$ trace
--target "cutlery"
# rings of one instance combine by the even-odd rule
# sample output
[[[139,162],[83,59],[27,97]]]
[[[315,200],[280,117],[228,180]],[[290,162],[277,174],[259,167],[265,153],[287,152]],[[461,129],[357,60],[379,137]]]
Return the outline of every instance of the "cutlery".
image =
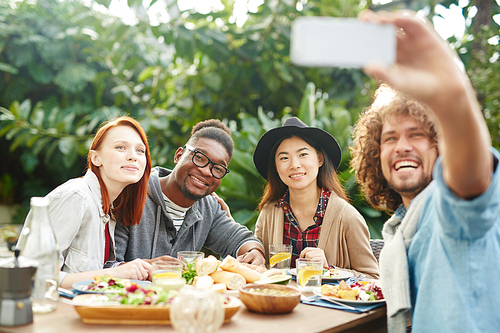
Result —
[[[334,300],[326,297],[317,297],[319,296],[306,297],[305,295],[301,295],[301,299],[308,302],[313,302],[317,300],[319,298],[321,299],[335,304],[346,308],[349,309],[357,311],[363,311],[359,309]]]
[[[335,304],[346,308],[349,309],[357,311],[363,311],[359,309],[352,306],[350,306],[346,304],[339,302],[327,297],[321,297],[321,299]]]
[[[77,294],[70,290],[63,288],[59,287],[58,290],[61,296],[65,297],[72,298],[75,296],[77,296]]]

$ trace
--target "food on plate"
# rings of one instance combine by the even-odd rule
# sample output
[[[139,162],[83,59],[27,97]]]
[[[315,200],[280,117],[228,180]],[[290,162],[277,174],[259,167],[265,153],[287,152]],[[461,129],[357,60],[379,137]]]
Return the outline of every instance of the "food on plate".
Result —
[[[186,283],[202,289],[213,289],[219,292],[226,292],[227,289],[236,290],[242,285],[255,282],[266,279],[274,275],[279,275],[282,277],[258,283],[276,283],[287,284],[291,278],[285,271],[279,269],[267,270],[263,267],[256,265],[245,263],[240,263],[237,259],[228,255],[221,263],[215,256],[209,255],[208,257],[196,260],[196,262],[188,263],[182,275],[186,279]]]
[[[174,290],[167,291],[166,293],[162,288],[150,286],[152,287],[143,288],[133,282],[132,284],[119,293],[96,294],[92,295],[85,295],[86,297],[77,296],[76,300],[82,299],[84,304],[90,304],[101,303],[111,305],[115,304],[136,305],[165,305],[170,304],[173,299],[177,296],[178,292]]]
[[[332,277],[337,275],[338,273],[336,268],[334,267],[330,267],[328,268],[324,268],[323,271],[322,276],[325,277]]]
[[[321,294],[325,296],[331,296],[338,297],[338,286],[336,285],[325,284],[321,286]]]
[[[284,252],[280,252],[275,254],[270,258],[269,264],[271,268],[275,266],[279,263],[286,260],[290,260],[291,258],[291,254]]]
[[[236,290],[241,286],[246,284],[246,282],[245,278],[241,275],[240,274],[227,271],[223,270],[218,270],[210,274],[210,275],[213,279],[215,283],[224,283],[228,289],[232,290]]]
[[[245,281],[249,283],[253,283],[261,278],[261,274],[255,270],[243,265],[234,258],[228,255],[223,261],[219,267],[224,270],[230,272],[239,274],[244,277]]]
[[[196,276],[193,281],[193,286],[194,286],[199,289],[212,289],[210,288],[214,285],[214,281],[212,277],[208,275],[203,275],[205,276]]]
[[[112,277],[106,274],[102,276],[94,276],[94,281],[88,285],[79,287],[81,291],[89,291],[107,293],[116,293],[125,292],[126,288],[131,287],[137,288],[141,287],[128,279],[123,279]]]
[[[219,293],[223,293],[227,292],[227,288],[225,284],[223,283],[214,283],[211,288],[213,290]]]
[[[199,276],[206,276],[213,272],[219,267],[220,263],[220,262],[217,258],[210,254],[207,258],[197,259],[195,265],[195,269],[198,277]]]
[[[384,299],[381,288],[377,285],[375,281],[367,282],[369,281],[358,281],[354,283],[349,286],[346,282],[342,280],[338,285],[330,285],[326,284],[321,287],[321,295],[335,297],[348,300],[371,301],[375,301]]]
[[[190,261],[192,262],[187,263],[185,268],[182,273],[182,277],[185,279],[187,284],[192,284],[194,279],[197,275],[196,269],[195,267],[196,263],[194,261]]]
[[[113,294],[105,295],[112,301],[119,302],[120,304],[135,305],[163,305],[170,304],[177,295],[177,290],[170,290],[166,293],[163,289],[154,287],[146,288],[131,286],[132,287],[127,288],[125,293],[121,294]]]

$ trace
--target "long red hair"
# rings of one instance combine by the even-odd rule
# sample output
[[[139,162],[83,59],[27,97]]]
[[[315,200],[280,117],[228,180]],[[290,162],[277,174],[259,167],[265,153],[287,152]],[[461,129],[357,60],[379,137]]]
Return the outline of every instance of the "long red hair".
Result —
[[[113,203],[113,212],[117,220],[121,221],[123,225],[134,225],[139,224],[147,196],[148,182],[151,171],[151,164],[150,151],[146,134],[139,123],[134,119],[128,116],[124,116],[105,123],[99,129],[95,136],[91,145],[90,150],[98,150],[102,144],[109,129],[120,126],[128,126],[136,130],[143,142],[146,148],[146,165],[142,178],[136,183],[127,185]],[[105,184],[100,173],[100,169],[92,163],[90,153],[87,158],[87,168],[91,170],[97,177],[100,185],[102,197],[104,214],[109,214],[111,206],[109,195]]]

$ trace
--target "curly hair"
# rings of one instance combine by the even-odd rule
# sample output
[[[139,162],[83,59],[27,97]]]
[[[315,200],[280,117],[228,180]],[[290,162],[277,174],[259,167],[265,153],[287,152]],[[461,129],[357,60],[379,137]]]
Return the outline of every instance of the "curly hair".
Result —
[[[226,150],[231,160],[234,148],[234,144],[233,140],[231,136],[231,130],[223,123],[217,119],[209,119],[198,123],[193,126],[190,139],[188,140],[188,144],[192,144],[196,142],[201,138],[211,139],[216,141],[222,145]]]
[[[380,157],[380,141],[383,124],[389,118],[398,114],[408,115],[412,117],[421,125],[433,144],[437,146],[438,140],[437,124],[428,106],[408,96],[398,92],[383,84],[377,89],[373,103],[360,116],[354,128],[353,135],[353,144],[350,148],[352,158],[350,163],[355,173],[357,181],[360,185],[369,203],[375,208],[380,210],[395,211],[402,203],[402,197],[397,192],[390,188],[382,172]]]

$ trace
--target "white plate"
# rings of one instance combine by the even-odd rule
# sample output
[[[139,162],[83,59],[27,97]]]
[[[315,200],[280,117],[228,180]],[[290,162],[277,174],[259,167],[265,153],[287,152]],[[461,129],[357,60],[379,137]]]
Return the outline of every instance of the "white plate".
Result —
[[[323,276],[322,274],[322,281],[334,281],[346,279],[351,277],[355,275],[351,272],[345,271],[338,269],[336,270],[337,274],[333,276]],[[293,269],[288,270],[288,273],[294,276],[296,276],[296,268],[291,268]]]
[[[72,288],[78,291],[78,293],[83,294],[97,294],[110,293],[114,293],[119,292],[119,290],[107,291],[98,291],[82,290],[82,288],[87,286],[91,284],[95,280],[91,279],[93,280],[86,280],[77,282],[72,285]],[[148,281],[132,280],[129,281],[137,284],[143,288],[147,288],[152,286],[152,283]]]
[[[350,305],[371,305],[381,303],[385,303],[385,299],[372,301],[351,300],[348,300],[331,296],[326,296],[321,293],[321,287],[318,287],[313,289],[313,293],[318,296],[327,301],[333,300],[332,301],[332,303],[334,303],[333,301],[338,302],[344,303]]]

